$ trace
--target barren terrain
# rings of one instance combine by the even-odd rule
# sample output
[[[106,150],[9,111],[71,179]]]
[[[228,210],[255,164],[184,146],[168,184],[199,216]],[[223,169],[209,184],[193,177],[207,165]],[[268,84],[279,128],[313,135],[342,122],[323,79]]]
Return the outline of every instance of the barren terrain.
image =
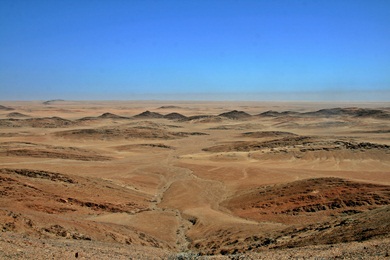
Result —
[[[87,102],[53,100],[44,102],[0,102],[0,259],[39,259],[55,258],[146,259],[184,259],[188,258],[241,259],[338,258],[384,259],[390,255],[390,103],[355,103],[219,102],[91,101]]]

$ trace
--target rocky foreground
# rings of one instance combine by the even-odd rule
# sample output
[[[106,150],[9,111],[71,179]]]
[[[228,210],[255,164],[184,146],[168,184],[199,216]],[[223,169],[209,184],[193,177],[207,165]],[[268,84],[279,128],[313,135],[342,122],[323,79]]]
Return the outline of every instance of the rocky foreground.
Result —
[[[201,256],[195,253],[188,252],[178,253],[174,253],[156,248],[108,243],[85,241],[50,239],[39,239],[8,232],[3,232],[0,237],[0,259],[109,259],[185,259],[290,259],[386,259],[390,257],[390,238],[369,240],[370,241],[345,243],[330,245],[309,246],[305,247],[287,249],[267,250],[257,253],[243,253],[231,255],[207,256]]]

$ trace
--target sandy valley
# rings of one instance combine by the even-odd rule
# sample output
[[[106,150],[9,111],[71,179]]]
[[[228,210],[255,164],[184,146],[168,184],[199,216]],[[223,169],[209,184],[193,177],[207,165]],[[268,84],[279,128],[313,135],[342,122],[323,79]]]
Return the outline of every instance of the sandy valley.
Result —
[[[0,258],[39,259],[55,258],[148,259],[152,258],[177,259],[196,258],[259,259],[303,257],[387,258],[390,250],[390,103],[239,102],[78,101],[53,100],[44,102],[0,102]]]

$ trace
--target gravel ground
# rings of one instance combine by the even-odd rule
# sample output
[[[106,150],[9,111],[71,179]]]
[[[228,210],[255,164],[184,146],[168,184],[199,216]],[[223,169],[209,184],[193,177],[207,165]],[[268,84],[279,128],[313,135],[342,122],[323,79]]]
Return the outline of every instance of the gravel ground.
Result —
[[[93,241],[68,240],[60,239],[44,239],[28,237],[18,234],[3,232],[0,238],[0,259],[112,259],[167,259],[170,254],[166,251],[157,248],[127,245],[112,243],[105,243]]]
[[[2,232],[0,238],[0,259],[168,259],[172,260],[179,259],[272,259],[390,259],[390,238],[377,239],[361,242],[357,242],[329,245],[311,246],[298,248],[265,250],[260,252],[240,254],[227,256],[199,256],[193,253],[174,253],[164,250],[156,248],[112,243],[105,243],[93,241],[86,241],[59,239],[42,239],[14,233],[10,232]]]

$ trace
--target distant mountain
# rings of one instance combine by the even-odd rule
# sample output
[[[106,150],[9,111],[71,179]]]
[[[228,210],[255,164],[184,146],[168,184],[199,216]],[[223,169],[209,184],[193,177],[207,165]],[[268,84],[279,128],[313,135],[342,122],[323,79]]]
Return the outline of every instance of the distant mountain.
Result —
[[[49,100],[42,103],[45,105],[49,105],[56,102],[62,102],[66,100],[60,99],[52,99],[54,100]]]

